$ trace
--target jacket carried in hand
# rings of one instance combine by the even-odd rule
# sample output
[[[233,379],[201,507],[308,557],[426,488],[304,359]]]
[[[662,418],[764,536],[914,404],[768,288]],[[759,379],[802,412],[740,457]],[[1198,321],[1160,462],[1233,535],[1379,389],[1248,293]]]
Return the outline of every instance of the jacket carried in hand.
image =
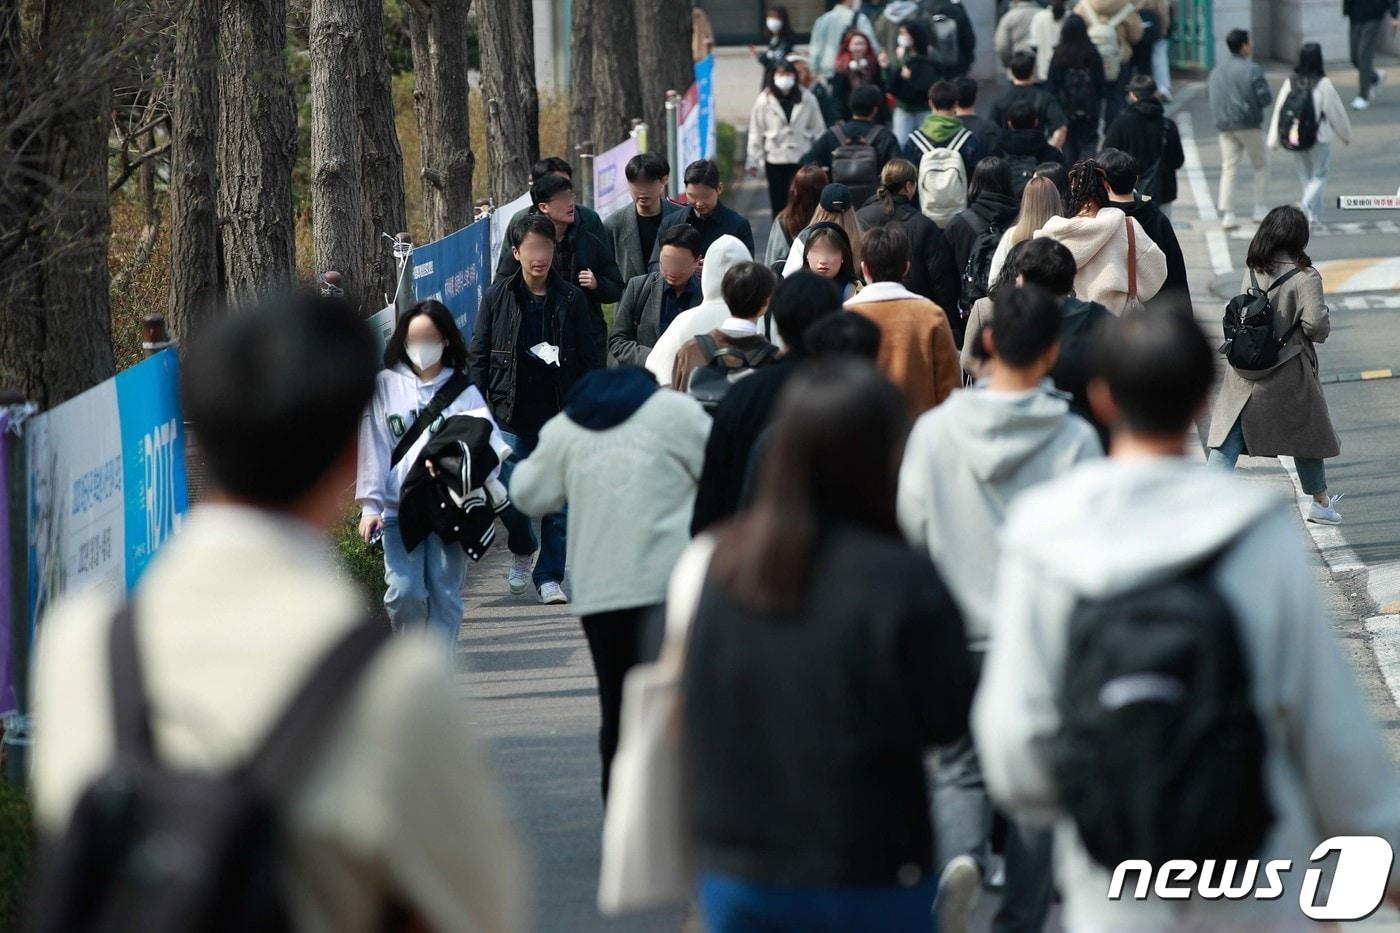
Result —
[[[1241,55],[1231,55],[1211,70],[1208,86],[1210,105],[1217,130],[1224,132],[1262,127],[1266,109],[1274,98],[1261,65]]]
[[[644,253],[637,221],[637,215],[634,205],[611,214],[603,223],[615,259],[624,282],[630,282],[632,278],[655,270],[650,252]],[[672,225],[683,222],[685,207],[663,197],[660,204],[661,214],[657,232],[657,240]]]
[[[447,419],[433,434],[429,442],[412,462],[403,489],[399,507],[399,528],[406,551],[412,552],[432,533],[446,542],[459,544],[473,561],[480,561],[493,541],[495,517],[510,504],[505,488],[497,478],[501,460],[492,438],[500,439],[490,419],[457,414]],[[430,473],[427,464],[431,462],[434,468]]]

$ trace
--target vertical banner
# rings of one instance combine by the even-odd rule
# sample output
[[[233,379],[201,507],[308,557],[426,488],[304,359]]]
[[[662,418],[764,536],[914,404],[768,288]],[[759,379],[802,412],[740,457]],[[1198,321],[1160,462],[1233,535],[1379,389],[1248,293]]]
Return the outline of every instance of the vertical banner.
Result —
[[[11,512],[8,502],[10,483],[11,444],[19,442],[10,431],[10,412],[0,407],[0,492],[6,499],[0,502],[0,715],[7,715],[18,710],[12,671],[13,621],[12,615],[14,584],[11,571]]]
[[[631,200],[625,172],[628,161],[638,154],[638,144],[635,137],[630,139],[594,157],[594,209],[604,219],[630,205]]]
[[[382,356],[396,326],[398,315],[396,305],[390,304],[367,319],[367,323],[375,337],[380,355]]]
[[[683,172],[685,167],[696,160],[712,158],[716,150],[716,124],[713,111],[713,56],[709,56],[694,65],[695,80],[680,100],[677,114],[679,143],[679,166],[672,166],[673,172]]]
[[[484,218],[437,241],[413,249],[413,274],[414,290],[418,300],[437,299],[450,310],[465,339],[469,341],[478,306],[490,279],[490,264],[487,254],[490,243],[490,219]]]
[[[490,253],[488,259],[490,278],[494,280],[498,260],[507,237],[509,222],[519,213],[532,207],[528,190],[516,199],[498,208],[489,215],[490,233]]]

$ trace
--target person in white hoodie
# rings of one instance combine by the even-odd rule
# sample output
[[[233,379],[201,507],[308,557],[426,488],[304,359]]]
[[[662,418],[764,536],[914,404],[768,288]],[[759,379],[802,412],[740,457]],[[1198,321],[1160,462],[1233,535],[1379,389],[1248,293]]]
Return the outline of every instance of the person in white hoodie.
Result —
[[[722,285],[725,273],[737,263],[752,261],[752,255],[739,239],[730,235],[722,235],[711,244],[705,255],[701,277],[702,303],[680,313],[660,336],[645,361],[645,367],[654,375],[661,386],[669,387],[677,354],[683,345],[695,337],[718,328],[731,315],[723,298]]]
[[[1292,151],[1302,193],[1299,204],[1311,225],[1321,219],[1333,139],[1349,145],[1351,140],[1350,119],[1339,92],[1325,73],[1321,48],[1318,43],[1308,42],[1301,47],[1298,66],[1284,82],[1276,98],[1267,134],[1267,144],[1270,149],[1287,148]],[[1310,86],[1317,128],[1315,142],[1309,147],[1296,149],[1297,143],[1290,144],[1293,126],[1280,126],[1281,112],[1294,87]]]
[[[994,623],[998,532],[1010,504],[1026,489],[1065,473],[1078,463],[1103,456],[1096,433],[1087,422],[1070,413],[1068,401],[1046,382],[1058,354],[1062,317],[1058,301],[1046,290],[1033,287],[1007,289],[998,295],[992,323],[980,332],[986,349],[996,363],[989,378],[972,389],[955,392],[944,404],[918,418],[907,444],[899,481],[898,514],[901,528],[913,546],[930,554],[963,614],[970,653],[979,663]],[[976,882],[985,872],[991,809],[970,738],[940,750],[935,782],[935,817],[946,892],[939,902],[951,912],[953,891],[978,889]],[[1007,841],[1006,886],[996,928],[1040,929],[1050,905],[1049,837],[1043,833],[1023,833],[1013,825]],[[962,929],[966,911],[961,920],[948,917],[939,928]]]
[[[1167,266],[1164,253],[1150,238],[1138,221],[1111,205],[1105,170],[1091,159],[1077,163],[1069,172],[1069,200],[1067,216],[1053,218],[1034,233],[1035,237],[1048,237],[1064,244],[1076,258],[1075,294],[1079,299],[1101,303],[1115,314],[1122,314],[1132,298],[1144,303],[1155,297],[1166,280]],[[1130,270],[1130,256],[1135,269]]]
[[[1305,550],[1292,509],[1265,486],[1247,483],[1184,458],[1194,419],[1201,414],[1214,378],[1214,350],[1188,314],[1135,314],[1107,328],[1096,350],[1092,401],[1114,424],[1110,456],[1026,493],[1011,507],[1004,529],[990,648],[972,713],[973,732],[992,799],[1024,819],[1054,824],[1056,873],[1063,901],[1063,926],[1070,930],[1315,930],[1299,910],[1300,883],[1315,847],[1333,835],[1375,835],[1400,846],[1400,783],[1320,598],[1314,561]],[[1061,721],[1059,697],[1069,671],[1069,621],[1078,602],[1111,598],[1180,578],[1204,565],[1208,584],[1229,609],[1249,679],[1250,704],[1262,728],[1262,775],[1274,818],[1257,859],[1290,859],[1294,869],[1282,874],[1283,895],[1272,899],[1203,899],[1191,882],[1181,899],[1161,899],[1155,892],[1109,900],[1110,872],[1088,854],[1077,827],[1064,810],[1053,763]],[[1388,886],[1391,898],[1400,890],[1393,873]]]

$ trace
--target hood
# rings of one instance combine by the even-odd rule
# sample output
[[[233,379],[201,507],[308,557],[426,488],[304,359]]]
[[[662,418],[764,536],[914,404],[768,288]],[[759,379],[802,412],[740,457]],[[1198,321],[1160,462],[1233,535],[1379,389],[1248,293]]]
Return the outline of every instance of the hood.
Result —
[[[1019,211],[1019,203],[1016,198],[994,192],[984,191],[978,197],[971,208],[985,219],[1004,227],[1013,222]]]
[[[1117,14],[1119,10],[1126,6],[1134,7],[1133,0],[1085,0],[1088,6],[1102,19],[1106,20]]]
[[[999,137],[999,146],[1011,155],[1027,155],[1034,156],[1038,155],[1046,144],[1044,135],[1040,128],[1030,128],[1002,131]]]
[[[1127,108],[1144,118],[1158,123],[1164,115],[1165,109],[1161,101],[1155,98],[1134,102]]]
[[[717,238],[705,252],[701,281],[703,302],[723,302],[722,291],[722,281],[726,272],[736,264],[752,260],[752,256],[742,242],[736,237],[726,234]]]
[[[1252,484],[1220,469],[1178,458],[1119,460],[1111,459],[1082,464],[1066,477],[1025,493],[1013,508],[1014,517],[1002,542],[1004,550],[1026,556],[1048,575],[1067,584],[1075,593],[1092,598],[1106,597],[1175,576],[1217,552],[1282,503],[1264,484]]]
[[[915,0],[892,0],[885,7],[881,16],[893,23],[900,23],[916,12],[919,5]]]
[[[1112,239],[1118,238],[1122,233],[1125,216],[1124,212],[1114,207],[1103,207],[1094,217],[1052,218],[1040,231],[1036,231],[1036,236],[1047,236],[1060,242],[1067,247],[1074,256],[1077,267],[1082,269]]]
[[[564,398],[564,413],[578,425],[588,430],[601,431],[614,427],[630,418],[658,389],[657,381],[647,369],[631,366],[594,370],[585,375],[570,390]]]
[[[955,116],[932,114],[924,120],[919,130],[934,143],[941,144],[950,140],[959,132],[965,128],[960,120]]]
[[[981,387],[956,393],[944,403],[949,409],[946,425],[949,433],[958,439],[958,446],[978,480],[985,483],[995,483],[1009,478],[1056,437],[1069,410],[1068,401],[1042,388],[1022,393],[997,393]]]

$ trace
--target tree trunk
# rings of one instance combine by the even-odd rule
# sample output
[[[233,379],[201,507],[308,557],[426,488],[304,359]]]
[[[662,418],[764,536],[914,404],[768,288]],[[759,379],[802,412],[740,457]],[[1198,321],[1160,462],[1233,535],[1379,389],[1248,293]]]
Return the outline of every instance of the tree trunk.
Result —
[[[479,0],[478,20],[481,51],[483,94],[487,101],[487,153],[490,196],[498,204],[504,204],[525,191],[530,183],[530,167],[539,155],[539,112],[533,44],[533,4],[519,0]]]
[[[184,343],[195,337],[214,308],[218,297],[219,243],[218,237],[216,136],[218,121],[217,77],[218,65],[218,0],[190,0],[176,21],[170,202],[171,208],[171,290],[169,298],[169,317],[172,333]]]
[[[637,57],[638,39],[634,23],[633,0],[593,0],[595,19],[592,39],[596,48],[608,52],[592,56],[593,127],[592,136],[595,152],[601,152],[622,142],[629,135],[632,119],[642,117],[642,93]]]
[[[561,154],[566,160],[579,144],[591,138],[593,131],[594,108],[593,77],[594,12],[595,0],[573,0],[571,28],[570,92],[570,108],[567,145],[569,152]]]
[[[310,7],[309,42],[311,73],[311,114],[312,229],[317,271],[338,270],[346,298],[354,307],[362,307],[368,276],[360,182],[359,111],[357,104],[358,64],[357,44],[361,33],[362,0],[312,0]]]
[[[217,142],[219,189],[218,198],[228,296],[233,303],[257,301],[271,291],[290,288],[295,276],[295,223],[291,186],[292,169],[297,147],[297,126],[285,56],[286,32],[286,0],[220,0],[219,47],[219,94]]]
[[[640,74],[645,76],[642,116],[648,127],[647,142],[649,151],[664,155],[666,151],[665,91],[674,90],[683,94],[695,78],[691,56],[692,16],[689,0],[636,0],[636,15],[638,62]],[[672,171],[681,171],[683,167],[673,166]]]
[[[395,122],[390,71],[386,56],[383,0],[361,0],[363,30],[360,39],[357,85],[359,116],[360,161],[365,267],[368,278],[364,286],[365,303],[370,310],[377,310],[386,297],[392,301],[397,279],[390,243],[381,234],[395,235],[406,230],[403,160]]]
[[[470,148],[467,18],[470,0],[408,0],[411,17],[411,40],[415,72],[414,102],[421,143],[425,219],[429,239],[436,240],[473,222],[472,177],[476,158]]]

